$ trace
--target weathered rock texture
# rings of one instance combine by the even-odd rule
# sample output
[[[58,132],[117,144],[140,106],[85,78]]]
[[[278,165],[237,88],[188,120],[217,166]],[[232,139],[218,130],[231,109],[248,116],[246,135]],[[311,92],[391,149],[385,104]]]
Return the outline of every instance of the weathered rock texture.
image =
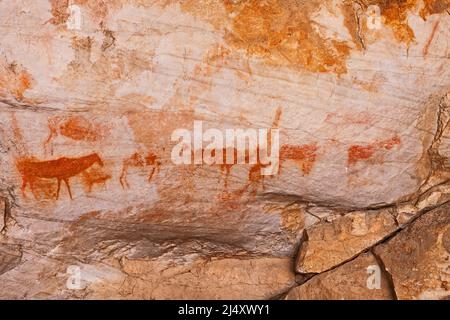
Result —
[[[325,272],[314,277],[302,285],[292,289],[286,296],[286,300],[301,300],[324,299],[343,300],[352,299],[350,300],[379,299],[390,300],[395,297],[390,287],[389,280],[384,274],[380,274],[380,287],[372,287],[370,282],[368,283],[368,268],[372,266],[381,268],[375,257],[370,253],[364,253],[352,261],[338,268]]]
[[[391,275],[397,296],[402,299],[429,299],[450,298],[450,205],[447,204],[420,217],[412,224],[399,234],[385,243],[380,245],[375,248],[374,253],[383,261],[385,270]]]
[[[450,130],[449,2],[445,0],[310,0],[231,1],[227,0],[41,0],[0,0],[0,263],[0,298],[120,298],[129,299],[214,298],[271,299],[441,299],[449,296]],[[192,131],[195,119],[203,121],[204,129],[263,128],[280,129],[280,169],[277,175],[263,178],[252,165],[175,165],[171,159],[173,130],[185,128]],[[370,277],[378,276],[380,286],[369,288]]]

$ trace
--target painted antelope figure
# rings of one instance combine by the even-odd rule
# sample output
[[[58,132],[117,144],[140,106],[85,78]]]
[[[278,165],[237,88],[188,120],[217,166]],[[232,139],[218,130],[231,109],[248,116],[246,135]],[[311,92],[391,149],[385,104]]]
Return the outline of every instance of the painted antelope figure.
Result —
[[[308,175],[312,170],[314,166],[317,156],[317,150],[319,149],[316,143],[310,143],[312,144],[299,145],[283,144],[280,148],[279,158],[280,160],[280,173],[281,171],[282,165],[286,160],[294,161],[297,165],[304,175]],[[280,120],[281,122],[282,110],[280,106],[276,112],[276,114],[272,126],[274,128],[279,128]]]
[[[41,161],[30,159],[19,160],[17,164],[18,169],[22,177],[22,183],[21,190],[24,197],[26,197],[25,189],[28,183],[32,192],[34,191],[34,184],[36,180],[40,178],[53,179],[57,179],[58,185],[56,195],[56,199],[58,199],[60,190],[61,182],[62,180],[66,184],[71,200],[72,196],[69,179],[83,172],[95,164],[97,164],[103,167],[103,162],[97,153],[78,158],[71,158],[63,157],[55,160]]]
[[[224,188],[226,192],[228,189],[228,180],[231,174],[231,170],[233,166],[237,165],[238,154],[238,150],[236,148],[226,149],[224,148],[222,151],[224,156],[223,157],[223,164],[220,165],[221,171],[225,174],[224,183]],[[263,166],[258,164],[260,163],[259,156],[259,147],[258,145],[256,150],[257,158],[257,164],[250,169],[251,172],[258,170]],[[228,150],[230,154],[233,154],[233,159],[234,159],[233,163],[229,164],[225,161],[227,161],[227,150]],[[245,163],[249,163],[249,155],[246,151],[245,156]]]
[[[250,168],[248,175],[248,181],[246,185],[241,189],[236,192],[240,196],[249,191],[252,196],[256,196],[259,186],[261,186],[263,191],[265,190],[265,186],[264,182],[265,176],[261,174],[261,170],[267,166],[261,162],[260,155],[260,147],[258,144],[256,152],[258,159],[257,163]],[[281,119],[282,111],[282,107],[277,107],[274,118],[272,124],[272,129],[278,129]],[[272,137],[271,133],[268,133],[267,138],[267,145],[272,146]],[[280,152],[281,154],[282,150],[281,148]],[[281,157],[280,153],[279,155],[280,159]],[[274,152],[273,150],[270,152]]]
[[[222,156],[222,160],[220,164],[214,164],[219,166],[221,171],[224,176],[224,191],[227,192],[228,190],[228,180],[231,175],[231,171],[234,166],[238,164],[238,156],[239,152],[237,148],[233,148],[229,148],[215,149],[209,151],[211,156],[215,158],[217,153],[221,152]],[[245,163],[249,163],[249,154],[245,151]],[[204,159],[206,150],[202,148],[202,156]],[[194,149],[191,152],[191,159],[194,159]],[[258,146],[257,152],[259,152],[259,148]],[[232,159],[228,159],[229,156]]]
[[[150,153],[145,157],[140,153],[137,152],[127,159],[123,161],[121,174],[119,179],[121,184],[122,188],[130,188],[127,179],[127,173],[129,168],[132,167],[143,168],[149,166],[153,167],[148,177],[148,182],[150,182],[153,177],[155,173],[159,172],[160,166],[161,166],[161,162],[156,154]]]

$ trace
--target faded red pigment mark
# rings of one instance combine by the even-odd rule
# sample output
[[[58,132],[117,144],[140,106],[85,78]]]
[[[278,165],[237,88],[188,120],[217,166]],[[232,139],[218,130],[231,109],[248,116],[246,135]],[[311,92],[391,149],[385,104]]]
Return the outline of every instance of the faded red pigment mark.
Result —
[[[352,145],[348,150],[348,166],[354,165],[362,161],[367,161],[373,158],[376,153],[381,150],[389,150],[393,149],[395,145],[400,145],[401,141],[399,136],[394,136],[393,138],[386,140],[377,142],[367,145]]]
[[[235,148],[223,148],[222,151],[223,158],[221,164],[217,164],[220,168],[223,174],[225,175],[224,180],[224,189],[226,193],[228,190],[228,182],[233,166],[238,165],[238,150]],[[266,165],[261,164],[260,157],[260,149],[257,145],[256,152],[256,157],[257,163],[253,165],[250,169],[249,176],[249,183],[252,184],[256,182],[261,180],[264,176],[260,174],[262,168],[266,167]],[[247,152],[245,152],[244,163],[243,165],[250,163],[250,154]],[[211,156],[215,158],[216,151],[215,149],[211,151]],[[227,157],[227,152],[231,155],[233,161]],[[202,155],[203,157],[206,151],[202,148]],[[194,153],[192,151],[192,157],[194,157]],[[258,171],[259,177],[256,176]]]
[[[76,141],[80,141],[93,142],[98,141],[106,135],[108,134],[109,128],[107,127],[89,120],[82,116],[76,116],[62,117],[56,116],[48,119],[49,136],[44,143],[44,149],[45,151],[50,143],[60,135]]]
[[[222,67],[227,65],[227,59],[230,55],[231,51],[223,47],[222,45],[217,44],[211,48],[203,59],[202,63],[196,65],[194,69],[194,76],[196,77],[198,76],[209,77],[218,72],[222,69]]]
[[[24,68],[15,63],[16,62],[9,63],[2,58],[0,61],[0,96],[4,96],[6,92],[10,94],[17,100],[22,102],[27,100],[24,95],[26,91],[32,88],[35,82],[35,81],[31,74]]]
[[[258,163],[250,168],[248,175],[248,181],[246,185],[241,189],[236,192],[237,195],[241,195],[241,197],[244,193],[249,192],[251,196],[256,196],[256,195],[260,185],[261,186],[263,191],[265,190],[265,186],[264,181],[266,176],[261,174],[262,169],[268,166]]]
[[[431,45],[435,37],[437,31],[439,27],[440,21],[437,21],[433,27],[431,34],[424,47],[422,52],[424,57],[428,55],[428,52]]]
[[[336,125],[367,125],[371,124],[374,120],[374,117],[369,114],[365,112],[360,112],[351,114],[347,114],[343,115],[334,112],[332,113],[328,113],[324,121],[331,124]]]
[[[106,182],[112,178],[111,175],[110,175],[99,170],[87,170],[82,172],[82,180],[85,187],[85,191],[88,193],[91,193],[93,188],[95,184],[102,185],[105,189],[106,187]]]
[[[61,182],[64,181],[67,187],[71,199],[72,199],[72,195],[70,187],[69,179],[83,172],[92,166],[97,163],[98,165],[103,166],[103,162],[96,152],[92,154],[78,158],[68,158],[64,157],[54,160],[42,161],[38,161],[34,159],[21,159],[17,161],[17,167],[22,177],[22,183],[21,190],[24,197],[26,198],[26,192],[25,194],[26,187],[29,183],[31,191],[34,193],[35,187],[35,182],[39,179],[56,179],[58,184],[56,194],[56,198],[58,200]]]
[[[290,160],[295,162],[304,175],[308,175],[312,170],[316,161],[318,147],[316,143],[311,144],[301,145],[282,145],[280,149],[280,164],[284,161]]]
[[[22,101],[24,98],[24,92],[32,87],[32,78],[30,74],[26,71],[22,70],[18,76],[16,87],[11,90],[13,94],[17,100]]]
[[[226,201],[241,197],[242,195],[252,187],[255,187],[252,194],[256,194],[257,188],[260,183],[264,186],[263,181],[264,177],[261,173],[262,168],[269,166],[261,164],[260,157],[260,149],[257,145],[256,152],[256,164],[250,164],[250,155],[248,151],[244,153],[244,159],[243,163],[238,163],[238,156],[239,152],[237,148],[225,148],[219,149],[222,153],[221,163],[214,164],[211,166],[219,166],[223,176],[223,193],[219,198]],[[228,187],[228,183],[232,168],[237,165],[251,165],[249,171],[247,184],[242,188],[231,193],[229,193]],[[205,157],[205,153],[208,152],[211,157],[215,158],[217,150],[216,149],[208,150],[202,149],[202,157]],[[194,151],[191,151],[191,162],[194,158]]]
[[[46,144],[50,143],[52,139],[56,138],[59,134],[77,141],[87,141],[92,142],[97,141],[106,133],[104,127],[89,120],[84,117],[80,116],[73,116],[69,117],[53,117],[48,119],[48,126],[50,133],[45,143]]]
[[[159,172],[161,164],[161,162],[158,156],[152,153],[148,153],[145,157],[140,153],[136,152],[131,156],[123,161],[121,174],[119,180],[121,184],[122,188],[130,188],[126,177],[128,172],[129,168],[133,167],[137,168],[152,167],[151,171],[148,177],[148,182],[151,182],[152,178],[153,178],[154,174]]]
[[[221,148],[222,155],[222,159],[221,163],[215,164],[215,166],[219,166],[221,171],[224,176],[225,174],[224,181],[224,189],[226,193],[228,189],[228,182],[233,166],[237,165],[238,154],[238,150],[235,148]],[[216,149],[208,150],[202,149],[202,158],[205,157],[205,152],[210,152],[210,156],[214,158],[216,157]],[[245,163],[249,163],[249,155],[246,151],[245,156]],[[191,152],[191,161],[195,158],[193,149]],[[231,159],[227,159],[227,153],[229,153],[233,159],[232,162]],[[259,153],[259,148],[258,151]]]
[[[261,185],[263,192],[265,189],[264,180],[266,176],[261,174],[262,169],[268,166],[263,164],[262,164],[259,157],[260,155],[260,148],[258,144],[257,149],[257,164],[253,165],[250,169],[248,175],[248,181],[246,185],[240,190],[235,193],[240,196],[241,196],[246,192],[250,191],[250,195],[256,196],[259,186]],[[279,128],[281,120],[281,117],[283,112],[282,107],[277,107],[272,124],[272,129]],[[269,132],[267,136],[268,141],[267,145],[272,145],[272,137]],[[248,157],[246,153],[246,162],[250,162],[249,161]],[[236,160],[237,155],[235,155]]]
[[[282,161],[290,160],[296,162],[303,174],[308,175],[312,170],[317,157],[317,152],[318,148],[316,144],[309,144],[307,145],[302,145],[298,146],[294,145],[283,145],[280,149],[280,170]],[[261,163],[259,157],[259,146],[257,150],[258,159],[257,164],[251,166],[248,175],[248,181],[244,187],[234,192],[235,197],[242,196],[245,192],[250,192],[251,195],[255,196],[260,186],[265,190],[265,185],[264,183],[266,176],[261,173],[262,169],[268,166]],[[236,164],[225,164],[221,166],[226,169],[225,186],[225,191],[227,191],[227,181],[231,171],[231,168]],[[223,199],[231,199],[234,198],[230,195]],[[234,148],[235,159],[237,159],[237,152]],[[248,154],[246,154],[246,161],[248,164]]]

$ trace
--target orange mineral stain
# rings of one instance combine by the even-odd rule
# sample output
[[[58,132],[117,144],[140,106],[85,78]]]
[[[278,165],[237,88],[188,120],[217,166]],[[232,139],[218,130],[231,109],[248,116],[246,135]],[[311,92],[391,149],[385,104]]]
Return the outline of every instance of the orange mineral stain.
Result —
[[[244,52],[247,56],[254,57],[270,65],[279,66],[285,66],[297,70],[306,70],[312,72],[342,74],[347,72],[346,60],[350,54],[350,46],[347,42],[328,38],[320,34],[310,17],[319,12],[324,1],[318,0],[303,1],[291,0],[268,0],[264,1],[256,0],[237,1],[225,0],[189,0],[182,3],[182,10],[210,22],[213,27],[219,30],[226,30],[224,38],[228,46],[238,52]]]
[[[450,3],[448,0],[423,0],[424,4],[423,8],[419,12],[421,16],[424,20],[430,15],[442,13],[449,9]]]
[[[107,1],[91,0],[49,0],[51,7],[51,11],[52,17],[49,22],[57,26],[65,24],[68,20],[70,15],[69,10],[69,5],[76,5],[81,6],[85,9],[84,12],[90,15],[91,18],[96,19],[99,24],[107,17],[108,13],[108,7],[117,6],[120,2],[124,2],[127,0],[111,0]]]
[[[51,6],[51,10],[50,10],[53,17],[48,21],[55,25],[59,25],[67,22],[69,15],[68,8],[69,4],[69,0],[49,0]]]
[[[381,0],[369,0],[367,1],[362,1],[367,5],[375,5],[380,8],[381,14],[384,19],[384,23],[390,27],[393,32],[395,37],[397,41],[402,42],[409,44],[415,40],[415,36],[413,31],[408,23],[408,14],[413,11],[416,6],[417,0],[401,0],[397,1]]]
[[[4,96],[11,95],[18,101],[25,101],[26,98],[24,96],[25,92],[33,87],[35,81],[31,74],[24,68],[15,63],[9,63],[5,60],[0,58],[0,97]]]
[[[206,54],[202,62],[195,67],[194,72],[194,77],[200,76],[209,77],[216,73],[220,71],[223,66],[226,66],[227,62],[226,60],[229,56],[231,52],[222,45],[217,44],[212,47]]]
[[[415,41],[415,35],[408,21],[408,15],[413,14],[420,14],[424,20],[430,15],[444,12],[448,10],[449,0],[443,0],[367,0],[353,1],[343,0],[337,8],[336,2],[329,0],[312,0],[308,1],[286,0],[245,0],[241,1],[223,0],[188,0],[182,2],[181,8],[186,12],[210,22],[213,27],[219,30],[226,30],[225,41],[232,48],[239,51],[243,51],[249,56],[257,58],[271,65],[280,66],[285,66],[295,69],[301,69],[317,73],[328,73],[343,74],[347,72],[346,62],[352,50],[365,50],[366,33],[371,31],[366,28],[364,14],[370,6],[374,5],[380,8],[382,23],[392,30],[394,36],[397,41],[409,44]],[[325,36],[317,30],[318,23],[313,19],[324,7],[332,14],[343,16],[343,25],[349,32],[351,40],[338,40]],[[167,1],[174,4],[178,1]]]
[[[21,192],[26,199],[26,188],[28,184],[31,190],[35,195],[37,185],[36,182],[41,179],[56,179],[57,183],[56,199],[58,199],[62,180],[65,184],[72,200],[72,196],[69,179],[83,172],[95,164],[103,167],[103,162],[96,152],[92,154],[78,158],[71,158],[63,157],[55,160],[39,161],[33,158],[22,159],[18,159],[16,163],[22,178]]]
[[[394,1],[386,0],[361,0],[362,5],[366,8],[371,5],[375,5],[379,7],[383,19],[383,23],[390,27],[393,32],[395,37],[399,42],[403,42],[407,44],[413,43],[415,39],[415,35],[408,22],[408,14],[417,14],[417,10],[421,17],[426,20],[429,15],[442,13],[449,9],[449,0],[401,0]]]
[[[184,12],[209,22],[214,29],[224,33],[224,40],[230,48],[261,60],[270,65],[287,67],[297,70],[305,70],[309,72],[343,74],[347,72],[347,62],[352,50],[361,50],[365,48],[364,42],[367,29],[364,22],[364,12],[372,5],[379,6],[383,23],[391,29],[396,40],[408,44],[414,42],[415,35],[408,22],[408,14],[419,14],[424,20],[430,15],[445,12],[448,8],[448,0],[363,0],[355,1],[345,0],[337,2],[330,0],[310,0],[306,1],[292,0],[183,0],[163,0],[155,1],[133,0],[112,0],[108,1],[88,0],[72,0],[71,4],[82,6],[91,19],[103,28],[104,22],[112,12],[121,8],[125,5],[133,5],[137,7],[149,7],[157,5],[163,8],[176,5]],[[324,7],[332,15],[343,16],[343,25],[348,29],[351,39],[337,40],[323,34],[318,29],[318,23],[313,19]],[[52,17],[50,21],[57,26],[67,22],[69,15],[68,10],[69,0],[50,0]]]
[[[245,50],[248,55],[258,57],[273,65],[304,69],[310,72],[343,74],[347,72],[346,60],[350,53],[350,48],[346,42],[324,38],[314,27],[310,17],[320,9],[320,2],[316,1],[300,2],[292,0],[270,0],[266,1],[250,0],[248,1],[223,1],[229,16],[234,17],[231,22],[231,29],[225,38],[228,44],[237,50]]]

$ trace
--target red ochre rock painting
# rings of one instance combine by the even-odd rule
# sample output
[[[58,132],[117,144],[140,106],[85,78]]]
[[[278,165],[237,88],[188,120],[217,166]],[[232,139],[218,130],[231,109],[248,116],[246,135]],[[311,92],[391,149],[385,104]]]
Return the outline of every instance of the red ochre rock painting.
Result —
[[[316,143],[301,145],[282,145],[280,149],[280,156],[279,154],[280,162],[280,170],[283,163],[287,161],[294,161],[301,171],[305,176],[310,174],[316,161],[318,147]],[[241,196],[248,192],[252,195],[256,195],[257,191],[260,186],[265,190],[264,180],[271,176],[265,176],[261,174],[261,169],[265,167],[261,162],[259,158],[259,146],[257,149],[257,163],[251,166],[248,173],[248,179],[246,185],[235,192],[235,196]],[[229,154],[234,154],[234,161],[231,165],[226,163],[226,149],[222,149],[224,157],[223,162],[225,163],[220,165],[221,170],[225,173],[224,184],[224,190],[226,194],[228,191],[228,182],[233,166],[237,165],[237,155],[238,151],[234,148]],[[249,154],[246,153],[244,162],[249,163]],[[228,195],[221,198],[225,199],[229,199],[233,198]]]
[[[374,161],[379,162],[383,161],[378,158],[375,158],[376,156],[381,155],[385,152],[393,149],[396,145],[400,145],[401,141],[400,137],[396,135],[392,138],[385,140],[379,141],[366,145],[353,145],[348,148],[348,166],[353,166],[360,162],[372,162]]]
[[[17,160],[17,168],[21,175],[22,179],[22,183],[21,190],[24,198],[26,198],[26,188],[28,184],[36,199],[36,187],[43,185],[41,179],[57,179],[57,184],[56,199],[58,199],[62,180],[66,185],[70,198],[73,199],[69,179],[84,172],[95,164],[103,167],[103,161],[97,153],[93,153],[89,155],[77,158],[71,158],[63,157],[55,160],[39,161],[35,159],[21,159]],[[95,182],[95,179],[91,179],[90,182],[90,189]],[[47,183],[47,192],[50,188]],[[88,177],[90,176],[85,174],[84,178]]]
[[[123,161],[122,166],[121,174],[119,180],[121,185],[123,189],[130,187],[127,178],[127,173],[130,168],[137,168],[152,167],[147,179],[150,183],[155,173],[159,172],[162,163],[159,157],[155,154],[150,152],[145,156],[137,151],[131,156]]]
[[[64,117],[56,116],[48,119],[48,127],[50,132],[48,137],[44,143],[45,148],[56,138],[61,135],[76,141],[80,141],[93,142],[98,141],[108,133],[108,127],[89,120],[82,116],[72,116]]]
[[[316,161],[318,147],[316,143],[300,145],[291,145],[287,144],[281,146],[280,151],[280,163],[290,160],[295,162],[304,175],[309,175],[313,168]]]

